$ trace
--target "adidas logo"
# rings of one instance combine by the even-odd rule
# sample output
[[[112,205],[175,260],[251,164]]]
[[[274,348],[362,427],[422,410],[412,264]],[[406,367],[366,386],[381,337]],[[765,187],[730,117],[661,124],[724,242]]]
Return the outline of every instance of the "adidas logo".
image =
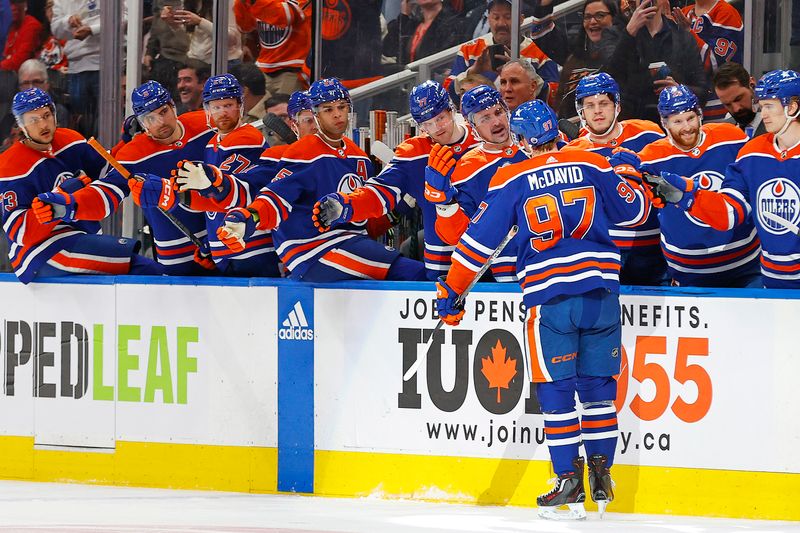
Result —
[[[313,340],[314,336],[314,331],[309,325],[303,309],[299,301],[294,304],[293,308],[289,313],[287,318],[282,322],[282,326],[278,331],[278,338],[284,340]]]

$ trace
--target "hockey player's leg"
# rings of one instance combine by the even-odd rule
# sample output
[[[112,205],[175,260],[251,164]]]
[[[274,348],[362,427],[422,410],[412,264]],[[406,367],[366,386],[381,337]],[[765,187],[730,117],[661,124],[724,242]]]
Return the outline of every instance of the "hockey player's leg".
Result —
[[[580,429],[577,412],[575,408],[575,377],[554,382],[536,383],[536,392],[544,417],[546,439],[556,477],[552,490],[537,497],[538,513],[543,518],[559,520],[570,520],[583,519],[587,516],[584,508],[585,494],[583,481],[584,461],[579,455]],[[569,510],[565,512],[557,509],[566,505]]]
[[[77,239],[70,242],[68,246],[53,255],[39,271],[36,277],[54,277],[75,274],[97,274],[120,275],[126,274],[149,275],[162,275],[164,271],[163,267],[150,259],[137,255],[141,243],[135,240],[106,235],[92,235],[82,235]]]
[[[397,251],[388,248],[366,237],[355,237],[343,242],[335,248],[330,250],[320,257],[317,264],[327,267],[327,269],[317,268],[316,264],[301,277],[305,280],[322,282],[349,279],[400,280],[426,280],[423,263],[402,257]],[[326,279],[315,279],[318,275],[322,275]],[[337,271],[339,275],[332,275]]]
[[[427,276],[424,263],[398,255],[398,256],[391,265],[386,278],[387,280],[414,281],[427,281]]]

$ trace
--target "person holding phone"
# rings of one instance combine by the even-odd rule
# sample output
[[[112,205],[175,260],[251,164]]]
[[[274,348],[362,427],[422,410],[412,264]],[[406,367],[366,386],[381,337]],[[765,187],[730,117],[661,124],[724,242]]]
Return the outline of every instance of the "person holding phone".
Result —
[[[450,76],[446,82],[448,86],[454,80],[461,79],[469,74],[481,74],[491,80],[495,80],[498,76],[500,70],[511,58],[511,5],[509,0],[488,0],[488,19],[490,34],[464,44],[461,48],[453,63]],[[529,38],[525,37],[520,44],[520,56],[530,59],[537,73],[546,83],[555,85],[558,81],[558,65],[552,60]],[[520,24],[524,16],[520,13]]]
[[[697,47],[693,36],[665,15],[670,13],[669,0],[636,0],[635,7],[611,57],[604,69],[619,83],[622,95],[621,119],[636,118],[658,122],[657,101],[659,93],[667,87],[683,84],[688,87],[696,94],[702,105],[706,102],[710,94],[708,81],[697,53]]]

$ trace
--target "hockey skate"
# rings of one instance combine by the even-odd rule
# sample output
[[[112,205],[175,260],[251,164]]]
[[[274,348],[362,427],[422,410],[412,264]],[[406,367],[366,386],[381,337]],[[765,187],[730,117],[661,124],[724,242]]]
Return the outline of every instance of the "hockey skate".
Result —
[[[608,461],[606,456],[601,454],[593,454],[588,461],[588,477],[591,496],[598,506],[598,510],[601,518],[603,517],[607,504],[615,499],[613,491],[614,483],[611,478],[609,468],[606,466]]]
[[[586,513],[584,505],[585,493],[583,480],[584,468],[584,457],[576,457],[573,461],[574,470],[560,475],[552,480],[556,486],[549,492],[537,497],[538,513],[541,518],[556,520],[581,520],[586,519]],[[568,506],[568,511],[559,510],[558,507]]]

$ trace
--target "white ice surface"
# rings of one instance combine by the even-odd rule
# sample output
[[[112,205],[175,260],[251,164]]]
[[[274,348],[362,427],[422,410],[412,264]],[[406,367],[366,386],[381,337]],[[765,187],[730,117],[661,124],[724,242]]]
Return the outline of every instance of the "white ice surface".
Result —
[[[475,506],[367,499],[348,499],[279,495],[257,495],[234,493],[148,489],[67,484],[0,481],[0,532],[41,533],[70,532],[105,533],[200,533],[219,532],[242,533],[323,533],[337,532],[360,533],[473,533],[539,532],[554,533],[603,531],[649,533],[735,533],[800,531],[800,523],[642,515],[607,514],[602,521],[592,512],[586,522],[551,522],[538,519],[533,508]]]

